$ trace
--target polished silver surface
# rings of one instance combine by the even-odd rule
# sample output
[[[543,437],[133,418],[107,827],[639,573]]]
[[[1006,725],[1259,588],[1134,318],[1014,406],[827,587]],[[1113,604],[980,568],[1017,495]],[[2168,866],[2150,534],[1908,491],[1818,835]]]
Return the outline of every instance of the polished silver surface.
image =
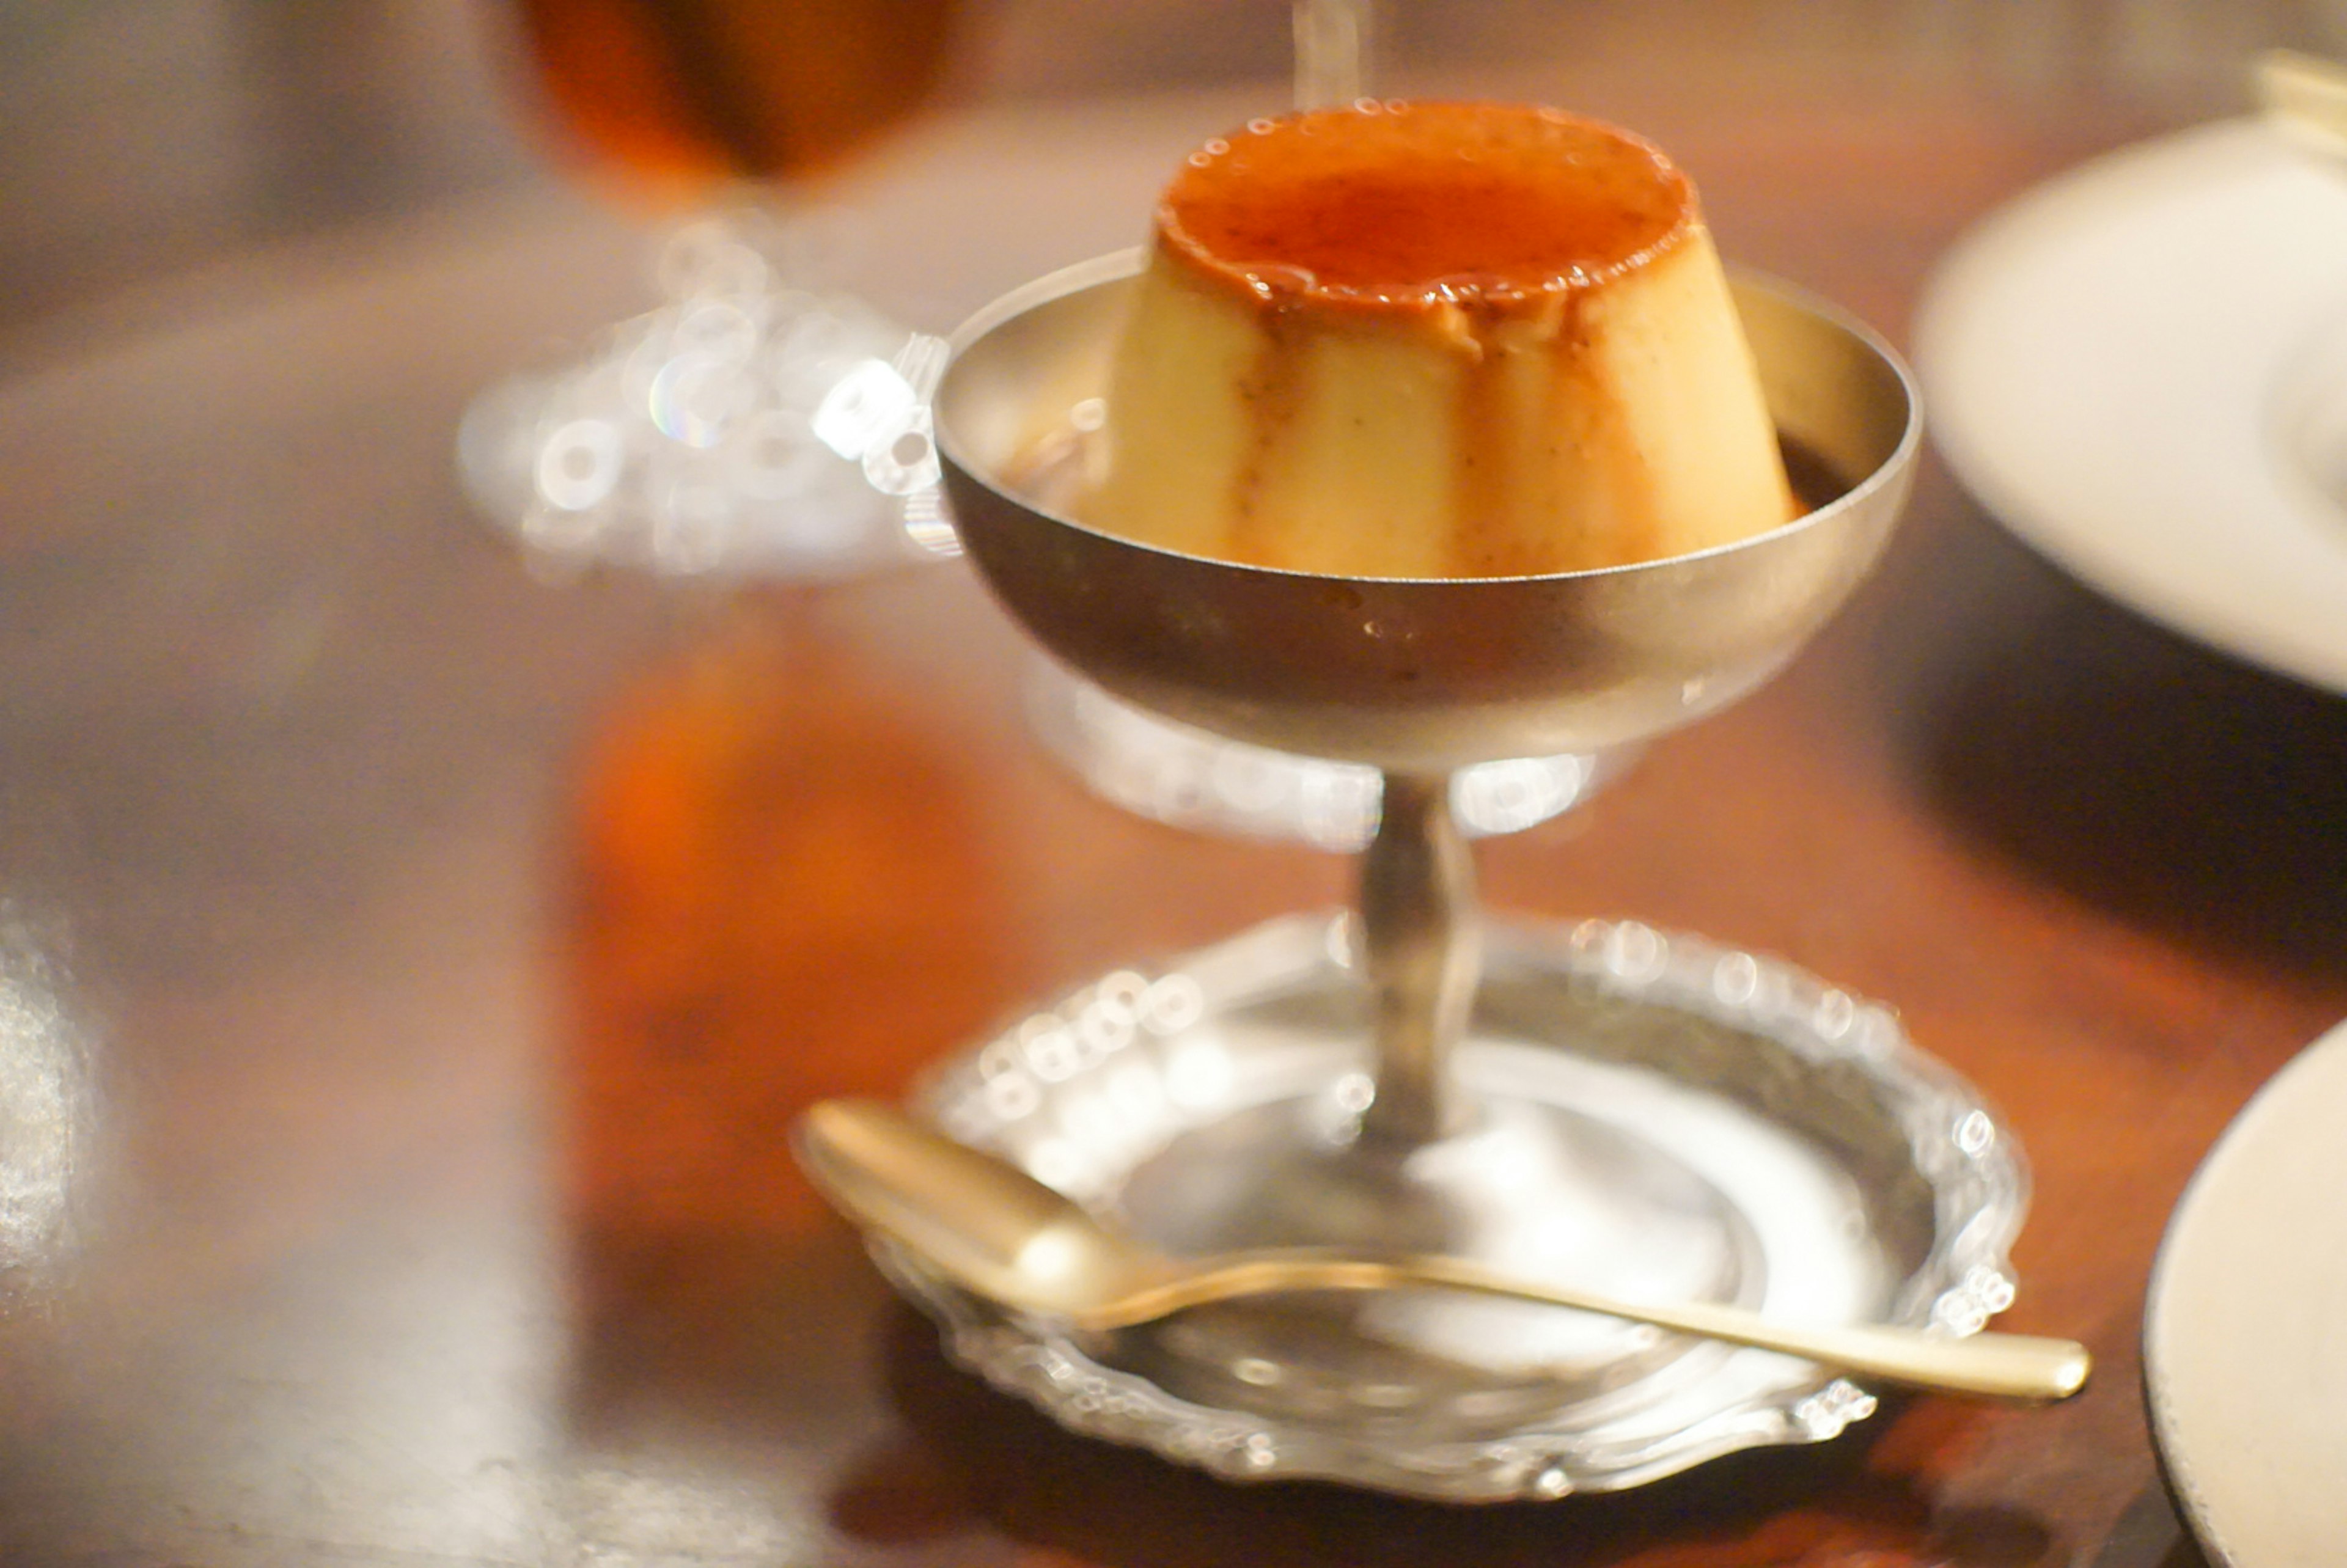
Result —
[[[1339,1162],[1357,1138],[1371,1060],[1349,917],[1297,915],[1162,967],[1106,976],[946,1066],[922,1091],[920,1104],[957,1138],[995,1151],[1165,1251],[1191,1256],[1368,1225],[1403,1235],[1416,1217],[1392,1207],[1466,1203],[1507,1184],[1542,1185],[1554,1203],[1481,1242],[1482,1260],[1631,1299],[1711,1298],[1817,1323],[1889,1323],[1971,1334],[2012,1299],[2007,1249],[2026,1205],[2026,1173],[2010,1135],[1972,1089],[1909,1045],[1891,1013],[1776,962],[1629,923],[1491,929],[1484,983],[1458,1069],[1488,1113],[1471,1147],[1438,1145],[1396,1169],[1392,1191],[1361,1194],[1382,1215],[1296,1212],[1283,1192],[1325,1202],[1327,1186],[1282,1179],[1298,1167]],[[989,1305],[943,1285],[884,1246],[883,1265],[941,1324],[952,1355],[1070,1426],[1235,1477],[1317,1477],[1416,1495],[1479,1501],[1633,1486],[1740,1447],[1829,1439],[1874,1407],[1863,1389],[1803,1362],[1565,1312],[1430,1293],[1372,1299],[1327,1296],[1199,1309],[1151,1327],[1086,1336]]]
[[[1083,400],[1098,395],[1137,253],[1126,251],[1068,269],[1006,296],[962,328],[935,404],[938,446],[962,541],[1008,609],[1054,654],[1118,695],[1175,720],[1253,744],[1413,773],[1444,772],[1494,759],[1589,751],[1663,733],[1716,710],[1760,684],[1829,616],[1875,559],[1910,486],[1921,436],[1916,399],[1893,355],[1860,326],[1771,285],[1740,280],[1737,301],[1778,428],[1849,485],[1836,498],[1788,527],[1731,547],[1632,567],[1526,579],[1399,579],[1322,577],[1186,556],[1096,532],[1043,509],[1003,478]]]
[[[1148,713],[1039,655],[1025,682],[1025,707],[1035,738],[1092,792],[1123,809],[1174,827],[1278,842],[1297,842],[1331,852],[1358,852],[1378,826],[1381,776],[1368,765],[1307,757],[1230,740]],[[1578,807],[1633,765],[1639,748],[1626,745],[1594,753],[1503,759],[1472,765],[1453,775],[1450,806],[1459,830],[1469,837],[1501,836],[1528,830]]]

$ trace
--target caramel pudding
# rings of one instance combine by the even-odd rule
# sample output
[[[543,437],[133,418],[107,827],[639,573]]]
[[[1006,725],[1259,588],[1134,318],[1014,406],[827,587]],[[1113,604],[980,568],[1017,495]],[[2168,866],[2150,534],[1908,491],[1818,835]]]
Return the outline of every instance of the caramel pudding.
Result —
[[[1481,103],[1364,103],[1262,121],[1193,153],[1158,208],[1154,245],[1111,372],[1102,431],[1076,515],[1102,530],[1196,555],[1319,573],[1406,578],[1522,576],[1628,564],[1726,544],[1785,524],[1797,510],[1719,261],[1686,178],[1650,144],[1610,127],[1542,108]]]

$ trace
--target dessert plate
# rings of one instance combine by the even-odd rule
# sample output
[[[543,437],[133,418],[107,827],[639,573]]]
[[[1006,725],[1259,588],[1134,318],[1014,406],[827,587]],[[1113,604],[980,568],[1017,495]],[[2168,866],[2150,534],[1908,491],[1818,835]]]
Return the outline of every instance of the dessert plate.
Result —
[[[2219,1568],[2325,1568],[2338,1562],[2347,1524],[2347,1024],[2313,1044],[2255,1096],[2203,1163],[2174,1214],[2151,1278],[2145,1333],[2146,1384],[2154,1433],[2179,1505]]]
[[[1992,218],[1963,241],[1933,279],[1917,323],[1918,361],[1940,446],[1959,477],[2008,528],[2079,578],[2157,621],[2207,644],[2321,687],[2347,693],[2347,168],[2310,155],[2256,120],[2211,125],[2113,154],[2045,185]]]
[[[1563,1202],[1533,1230],[1507,1237],[1510,1267],[1572,1278],[1617,1296],[1706,1295],[1807,1322],[1887,1322],[1970,1335],[2013,1299],[2007,1249],[2025,1207],[2026,1174],[2015,1143],[1967,1084],[1910,1046],[1891,1013],[1772,961],[1634,924],[1591,921],[1573,927],[1491,926],[1475,1021],[1458,1061],[1462,1083],[1484,1111],[1474,1151],[1436,1143],[1423,1156],[1562,1155],[1586,1167],[1597,1202]],[[1197,1309],[1142,1327],[1095,1335],[980,1301],[945,1284],[882,1243],[875,1254],[901,1290],[938,1321],[950,1356],[1077,1431],[1140,1446],[1234,1479],[1313,1478],[1450,1501],[1536,1499],[1635,1486],[1742,1447],[1829,1440],[1875,1409],[1863,1389],[1799,1358],[1686,1339],[1604,1317],[1435,1292],[1286,1296]],[[1213,1252],[1310,1187],[1286,1181],[1341,1141],[1368,1089],[1367,1002],[1345,917],[1290,916],[1152,970],[1107,975],[939,1070],[918,1105],[953,1136],[995,1152],[1170,1252]]]

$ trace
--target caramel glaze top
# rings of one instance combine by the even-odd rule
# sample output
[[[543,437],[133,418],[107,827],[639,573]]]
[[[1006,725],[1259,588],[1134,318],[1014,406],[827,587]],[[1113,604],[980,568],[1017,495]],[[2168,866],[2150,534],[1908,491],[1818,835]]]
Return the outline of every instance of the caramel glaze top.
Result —
[[[1204,277],[1226,283],[1274,309],[1317,305],[1378,314],[1546,315],[1574,293],[1632,270],[1668,250],[1698,222],[1694,190],[1681,172],[1654,146],[1615,128],[1553,109],[1515,104],[1363,101],[1353,106],[1260,120],[1194,153],[1167,190],[1156,216],[1159,241]]]

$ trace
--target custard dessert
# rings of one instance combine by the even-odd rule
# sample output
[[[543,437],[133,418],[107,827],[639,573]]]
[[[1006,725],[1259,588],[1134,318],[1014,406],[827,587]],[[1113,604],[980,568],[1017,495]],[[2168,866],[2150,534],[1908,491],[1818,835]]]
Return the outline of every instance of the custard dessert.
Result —
[[[1193,554],[1317,573],[1407,578],[1515,576],[1615,566],[1700,550],[1780,527],[1797,511],[1721,267],[1686,178],[1650,144],[1613,128],[1543,108],[1485,103],[1363,103],[1258,122],[1192,155],[1158,208],[1153,248],[1111,372],[1102,429],[1076,515],[1099,529]]]

